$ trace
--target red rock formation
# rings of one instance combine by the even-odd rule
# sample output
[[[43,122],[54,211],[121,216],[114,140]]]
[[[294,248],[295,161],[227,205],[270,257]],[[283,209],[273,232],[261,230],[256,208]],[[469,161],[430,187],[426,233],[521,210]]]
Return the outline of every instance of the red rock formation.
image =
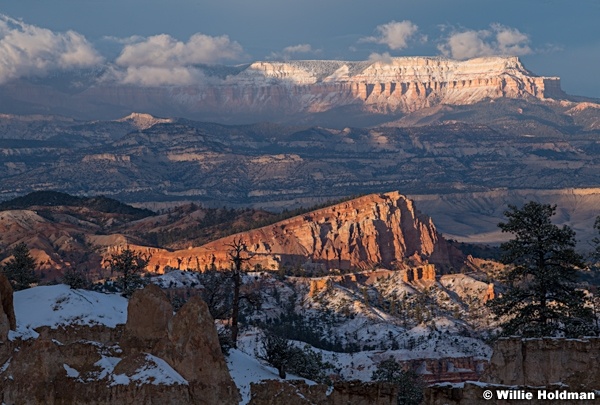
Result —
[[[167,266],[175,268],[201,270],[214,265],[223,269],[231,265],[227,253],[229,243],[241,239],[255,255],[249,265],[261,264],[264,269],[275,269],[280,267],[300,265],[310,260],[314,263],[321,263],[330,269],[366,269],[377,267],[396,269],[409,267],[405,262],[415,265],[432,263],[442,270],[461,267],[464,256],[444,240],[437,232],[430,218],[421,214],[416,210],[412,201],[396,192],[383,194],[372,194],[282,221],[276,224],[218,240],[197,248],[168,252],[158,249],[153,252],[149,268],[162,270]]]
[[[486,369],[489,361],[479,358],[470,357],[454,357],[434,359],[419,359],[402,362],[407,369],[419,370],[422,378],[427,384],[442,382],[450,382],[452,383],[478,380]]]
[[[8,324],[8,328],[11,330],[16,330],[16,322],[14,310],[13,299],[13,290],[12,286],[6,276],[2,273],[0,273],[0,296],[1,308],[2,312],[6,315]]]
[[[496,296],[495,287],[493,283],[489,283],[488,286],[488,287],[484,300],[484,302],[486,302],[490,300],[492,300],[497,297]]]
[[[167,404],[235,405],[239,402],[239,393],[229,373],[220,349],[214,322],[205,303],[198,298],[192,298],[174,317],[172,308],[166,296],[158,287],[152,285],[134,293],[131,299],[126,327],[113,329],[102,326],[81,326],[58,329],[44,328],[37,339],[7,341],[0,345],[0,397],[4,403],[19,404]]]
[[[138,290],[132,295],[128,308],[128,319],[125,327],[124,346],[133,352],[146,351],[164,360],[189,382],[192,397],[198,404],[233,404],[238,402],[238,390],[229,374],[220,346],[213,319],[205,303],[198,297],[192,297],[173,317],[173,309],[165,293],[157,285],[150,284],[142,290]]]
[[[600,347],[600,338],[574,339],[547,338],[532,339],[506,338],[497,341],[488,367],[478,382],[466,382],[460,385],[440,384],[427,387],[424,392],[423,405],[468,405],[482,402],[484,389],[494,392],[499,389],[517,391],[532,392],[532,400],[506,401],[506,403],[523,403],[542,405],[553,401],[538,397],[537,391],[544,391],[548,393],[565,392],[594,393],[600,385],[600,373],[597,366]],[[557,399],[553,402],[564,404],[574,404],[586,402],[578,399]],[[486,401],[492,403],[505,403],[505,401],[495,401]]]
[[[134,345],[138,350],[150,349],[159,341],[168,337],[168,327],[173,315],[173,309],[164,292],[157,285],[150,284],[140,291],[136,291],[129,300],[127,322],[125,326],[125,331],[124,338],[130,340],[129,346]]]
[[[589,338],[583,339],[566,339],[552,338],[530,339],[510,338],[500,339],[495,343],[489,368],[481,379],[490,383],[512,385],[545,386],[555,383],[561,382],[579,390],[596,389],[600,386],[600,370],[597,366],[599,360],[598,353],[600,353],[600,338]]]
[[[331,279],[327,278],[319,278],[317,279],[310,279],[309,297],[312,297],[316,295],[326,289],[330,286],[332,285],[332,283]]]
[[[206,303],[198,297],[192,297],[176,314],[169,326],[169,339],[170,343],[161,354],[169,362],[191,383],[191,388],[195,398],[201,398],[203,402],[197,403],[216,404],[238,404],[239,396],[237,388],[232,380],[220,348],[217,332],[214,325],[214,321],[210,314]]]
[[[404,270],[403,279],[404,282],[409,283],[416,281],[435,281],[435,265],[425,265],[414,268],[411,268]]]

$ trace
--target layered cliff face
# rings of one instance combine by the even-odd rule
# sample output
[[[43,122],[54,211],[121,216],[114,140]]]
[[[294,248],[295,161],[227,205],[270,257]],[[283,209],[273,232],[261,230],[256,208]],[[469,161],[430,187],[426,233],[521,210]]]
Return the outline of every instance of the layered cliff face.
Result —
[[[433,263],[444,269],[460,267],[464,259],[460,253],[449,245],[438,233],[430,218],[420,214],[415,208],[412,201],[396,192],[382,194],[372,194],[282,221],[275,224],[215,241],[198,248],[168,252],[161,250],[152,251],[151,268],[163,269],[167,266],[175,268],[190,268],[200,270],[212,266],[226,268],[232,265],[227,253],[233,241],[242,241],[254,255],[249,265],[259,264],[268,269],[303,265],[310,261],[330,269],[371,268],[379,266],[387,268],[402,268],[428,262]]]
[[[560,339],[554,338],[532,339],[507,338],[498,340],[495,345],[489,368],[481,380],[495,384],[537,386],[545,386],[557,383],[563,383],[577,390],[596,389],[600,384],[600,374],[597,367],[600,342],[598,338],[589,337],[584,339]]]
[[[285,113],[317,113],[348,105],[358,105],[369,111],[381,113],[405,113],[440,104],[462,105],[475,103],[486,98],[562,98],[566,96],[560,88],[560,80],[555,77],[538,77],[527,71],[517,57],[491,57],[460,61],[438,58],[405,57],[376,62],[312,61],[271,62],[256,62],[236,75],[230,75],[220,84],[197,89],[173,90],[173,98],[184,104],[194,104],[197,108],[212,109],[234,109],[239,112],[256,112],[277,111]]]
[[[472,104],[485,99],[509,98],[564,99],[568,96],[560,89],[560,80],[556,77],[539,77],[527,71],[517,57],[489,57],[460,61],[436,57],[401,57],[378,61],[348,61],[326,60],[277,62],[273,61],[261,61],[238,67],[214,66],[205,67],[203,72],[206,80],[187,86],[136,86],[119,83],[100,74],[93,83],[73,94],[63,93],[49,83],[46,87],[21,81],[0,86],[0,100],[5,100],[6,105],[15,105],[5,112],[20,113],[51,112],[64,115],[76,115],[82,118],[108,118],[134,111],[143,111],[161,115],[165,114],[213,121],[240,122],[289,119],[350,107],[367,114],[407,113],[438,105],[461,105]],[[28,105],[28,111],[21,111],[19,105]]]
[[[539,404],[549,403],[549,400],[538,396],[538,390],[550,393],[568,392],[593,393],[600,385],[600,374],[597,367],[600,338],[590,337],[580,339],[548,338],[524,339],[515,337],[496,340],[489,366],[478,382],[469,382],[454,385],[444,384],[431,385],[425,389],[423,404],[432,405],[466,405],[476,403],[481,403],[484,390],[496,391],[500,389],[533,393],[531,400],[518,403]],[[568,400],[564,397],[555,401],[564,404],[582,403],[580,399],[575,398]]]

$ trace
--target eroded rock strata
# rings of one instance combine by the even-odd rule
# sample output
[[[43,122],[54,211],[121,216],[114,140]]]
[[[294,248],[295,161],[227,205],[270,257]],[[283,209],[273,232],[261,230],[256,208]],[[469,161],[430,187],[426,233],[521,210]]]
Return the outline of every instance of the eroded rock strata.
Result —
[[[70,115],[76,114],[81,118],[95,118],[118,115],[132,110],[214,120],[255,121],[288,118],[304,114],[315,114],[347,108],[368,113],[407,113],[439,105],[467,105],[486,99],[510,98],[567,99],[560,87],[560,79],[556,77],[540,77],[528,71],[517,57],[503,57],[497,56],[460,61],[438,57],[400,57],[377,61],[310,60],[298,61],[259,61],[239,67],[213,66],[204,68],[205,80],[184,85],[146,87],[120,84],[100,74],[96,77],[90,76],[88,84],[79,83],[78,91],[69,93],[51,85],[41,86],[22,80],[0,86],[0,96],[10,108],[7,112],[18,113],[22,104],[27,103],[30,111]]]
[[[593,337],[581,339],[547,338],[525,339],[515,337],[499,339],[495,344],[492,357],[488,366],[478,382],[468,382],[456,384],[437,384],[426,388],[423,403],[427,405],[462,405],[487,402],[483,399],[484,390],[491,390],[496,400],[496,390],[504,390],[508,392],[516,392],[531,393],[532,399],[514,402],[519,403],[543,404],[549,402],[537,393],[542,390],[548,395],[557,395],[556,400],[562,404],[571,404],[582,403],[580,399],[562,399],[558,396],[563,392],[593,394],[597,397],[597,391],[600,386],[600,373],[597,366],[599,359],[600,339]]]
[[[239,393],[229,373],[219,346],[216,330],[206,304],[197,298],[188,301],[175,316],[166,295],[154,284],[134,293],[129,306],[127,323],[113,328],[102,326],[74,326],[56,329],[40,328],[38,338],[6,340],[0,346],[0,396],[4,404],[167,404],[238,404]]]
[[[258,264],[269,271],[284,266],[290,267],[307,263],[320,264],[329,269],[368,269],[379,267],[398,269],[429,263],[435,264],[441,269],[460,268],[464,260],[463,255],[447,243],[439,234],[430,218],[418,212],[412,201],[396,192],[381,194],[372,194],[288,219],[272,225],[224,238],[199,247],[171,252],[158,249],[148,250],[152,255],[149,267],[161,270],[167,267],[182,269],[202,270],[214,266],[227,269],[231,264],[228,252],[233,241],[243,241],[254,255],[248,263],[251,267]]]

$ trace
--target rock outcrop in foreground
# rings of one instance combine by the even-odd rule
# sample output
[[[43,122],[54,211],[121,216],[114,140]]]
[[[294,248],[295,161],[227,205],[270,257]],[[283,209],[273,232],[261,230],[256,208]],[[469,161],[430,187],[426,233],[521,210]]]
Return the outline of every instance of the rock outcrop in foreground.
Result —
[[[572,339],[559,339],[555,338],[529,339],[508,338],[499,340],[495,345],[489,367],[481,380],[495,384],[514,385],[545,386],[550,384],[563,383],[574,389],[600,389],[600,370],[597,366],[600,362],[600,338]]]
[[[480,382],[469,382],[461,384],[441,384],[428,387],[425,391],[424,405],[464,405],[476,403],[486,403],[483,397],[484,390],[503,390],[531,392],[534,399],[522,403],[540,404],[549,403],[548,399],[540,399],[537,391],[544,391],[556,396],[557,403],[566,404],[582,403],[579,399],[563,399],[559,395],[564,392],[592,394],[600,389],[600,370],[598,366],[600,359],[600,338],[573,339],[553,338],[527,339],[514,338],[507,338],[496,341],[491,360]],[[506,403],[490,401],[487,403]]]
[[[13,301],[13,289],[7,277],[2,273],[0,273],[0,342],[5,341],[8,336],[9,330],[16,330],[16,322]]]
[[[194,297],[175,314],[165,294],[154,284],[143,289],[136,291],[130,300],[127,323],[116,328],[79,326],[57,329],[44,328],[37,339],[6,341],[0,346],[0,397],[5,404],[112,404],[238,404],[239,393],[229,373],[220,348],[214,322],[205,303]]]
[[[443,269],[460,268],[464,260],[463,255],[444,240],[437,231],[431,219],[417,211],[412,201],[397,192],[381,194],[372,194],[285,220],[272,225],[221,239],[197,248],[169,252],[157,250],[153,252],[149,268],[163,269],[168,266],[172,268],[202,270],[208,267],[227,268],[231,265],[227,252],[235,240],[242,240],[255,255],[249,263],[252,267],[257,264],[268,270],[307,264],[312,266],[321,265],[329,269],[369,269],[380,267],[391,269],[401,269],[431,263]]]

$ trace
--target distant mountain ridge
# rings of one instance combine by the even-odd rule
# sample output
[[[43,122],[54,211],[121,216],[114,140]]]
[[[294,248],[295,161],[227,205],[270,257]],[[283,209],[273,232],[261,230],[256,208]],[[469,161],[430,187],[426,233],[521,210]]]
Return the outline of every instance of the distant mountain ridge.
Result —
[[[361,126],[379,116],[400,116],[440,105],[468,105],[490,99],[568,100],[573,98],[562,91],[559,78],[537,76],[526,69],[517,57],[489,57],[460,61],[436,57],[402,57],[379,61],[261,61],[233,68],[225,66],[197,66],[204,75],[204,80],[186,85],[145,87],[121,83],[105,78],[106,72],[90,72],[84,82],[76,75],[69,86],[69,76],[34,81],[20,80],[0,86],[0,101],[4,101],[6,113],[30,114],[35,113],[55,113],[85,119],[111,119],[128,114],[132,111],[142,111],[161,116],[175,116],[220,122],[243,123],[263,121],[302,122],[309,121],[326,125],[342,117],[349,119],[348,110],[357,115],[355,125]]]
[[[1,202],[0,203],[0,210],[22,210],[31,208],[36,206],[51,207],[63,206],[84,207],[101,212],[126,215],[135,219],[139,219],[155,215],[155,213],[147,209],[136,208],[113,199],[102,196],[94,197],[78,197],[65,193],[54,191],[35,191],[24,196]]]
[[[498,188],[523,189],[535,187],[542,189],[582,188],[597,187],[600,164],[597,139],[600,132],[600,110],[591,103],[534,102],[502,98],[464,106],[440,106],[421,110],[379,127],[367,128],[345,127],[341,129],[304,125],[289,126],[271,123],[228,125],[172,118],[159,118],[146,114],[134,114],[117,121],[78,121],[5,115],[0,120],[0,199],[10,199],[32,191],[59,190],[76,195],[104,195],[130,203],[158,203],[147,206],[159,209],[175,201],[200,202],[210,207],[251,206],[275,210],[313,205],[351,195],[382,192],[397,188],[407,194],[430,194],[485,191]]]

